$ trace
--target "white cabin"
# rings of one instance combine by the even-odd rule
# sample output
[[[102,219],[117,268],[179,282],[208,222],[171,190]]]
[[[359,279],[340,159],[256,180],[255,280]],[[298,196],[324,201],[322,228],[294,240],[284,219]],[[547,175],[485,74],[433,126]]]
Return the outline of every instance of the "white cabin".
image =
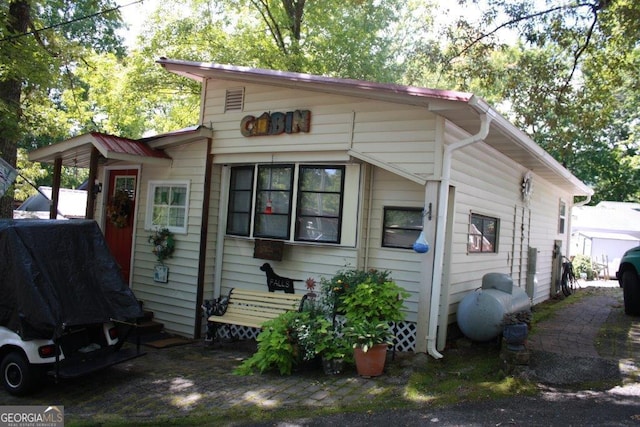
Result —
[[[569,249],[570,213],[575,197],[589,197],[592,191],[484,101],[472,94],[162,58],[157,62],[169,72],[202,82],[202,101],[199,126],[138,141],[92,133],[33,151],[31,161],[94,163],[95,176],[104,189],[95,195],[94,216],[107,235],[127,231],[113,230],[105,214],[105,196],[125,188],[135,204],[131,219],[128,281],[137,296],[171,332],[198,338],[202,331],[201,302],[235,287],[266,290],[265,274],[258,268],[267,260],[279,275],[297,279],[295,292],[306,293],[305,279],[328,277],[344,267],[389,270],[393,279],[411,293],[406,304],[406,321],[400,332],[399,349],[437,354],[444,348],[448,325],[454,322],[458,302],[469,292],[479,287],[485,272],[508,273],[536,304],[553,295],[552,275],[558,264],[558,253]],[[166,283],[154,281],[155,258],[147,239],[154,229],[168,227],[175,233],[176,251],[165,263],[169,270]],[[422,229],[431,249],[419,254],[411,248]],[[265,245],[276,253],[260,254]]]

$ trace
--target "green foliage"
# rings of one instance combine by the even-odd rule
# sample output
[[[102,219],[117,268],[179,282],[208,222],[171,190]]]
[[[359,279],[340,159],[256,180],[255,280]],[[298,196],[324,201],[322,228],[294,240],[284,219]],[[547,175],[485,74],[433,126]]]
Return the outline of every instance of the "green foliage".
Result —
[[[322,299],[330,312],[335,312],[340,309],[342,298],[346,295],[354,291],[359,284],[367,282],[371,283],[382,284],[389,280],[390,272],[386,270],[382,271],[374,269],[367,270],[353,269],[346,268],[338,271],[335,275],[328,279],[324,277],[321,280],[321,293]]]
[[[300,361],[299,349],[296,343],[295,327],[297,322],[308,320],[309,313],[303,312],[297,312],[291,311],[282,314],[276,318],[268,321],[263,324],[263,328],[257,338],[258,346],[258,350],[252,356],[241,363],[234,372],[241,375],[248,375],[257,371],[261,373],[274,370],[278,371],[282,375],[290,375],[293,369]]]
[[[350,341],[353,347],[354,348],[359,347],[365,353],[374,346],[380,344],[385,344],[392,345],[394,337],[387,322],[371,321],[367,320],[363,320],[358,322],[352,322],[345,330],[345,335]]]
[[[410,295],[402,288],[392,281],[386,281],[382,283],[376,283],[369,280],[358,284],[354,290],[340,297],[341,307],[343,309],[348,325],[353,325],[357,323],[366,321],[373,322],[396,322],[404,319],[403,308],[403,300]]]
[[[637,167],[640,135],[636,118],[640,99],[640,91],[637,84],[637,70],[640,65],[640,3],[629,0],[602,2],[596,0],[549,6],[543,2],[527,2],[519,0],[503,0],[487,3],[480,18],[464,18],[442,31],[447,40],[424,38],[406,64],[405,82],[474,92],[495,105],[557,160],[595,190],[594,204],[602,200],[635,201],[640,197],[640,173]],[[462,0],[463,5],[473,0]],[[503,41],[513,39],[509,45]]]
[[[73,73],[77,65],[88,52],[95,51],[103,53],[110,51],[122,54],[121,41],[114,31],[122,24],[118,11],[104,12],[114,7],[111,0],[18,0],[1,3],[0,8],[0,107],[0,155],[14,167],[17,163],[17,147],[30,148],[59,139],[59,131],[64,129],[63,136],[69,136],[72,129],[76,130],[72,124],[66,122],[67,117],[60,96],[67,89],[75,90],[78,83]],[[10,217],[12,209],[12,196],[0,199],[0,217]],[[18,190],[18,196],[22,197],[25,192],[23,188]]]
[[[582,254],[578,254],[573,258],[572,263],[574,271],[579,278],[581,274],[586,274],[587,280],[594,280],[596,277],[596,273],[592,267],[592,261],[590,257]]]
[[[329,359],[342,359],[346,357],[350,347],[348,342],[343,335],[340,327],[327,318],[323,311],[315,310],[308,313],[308,317],[298,319],[295,324],[297,342],[302,350],[304,360],[309,361],[314,359],[319,356]]]

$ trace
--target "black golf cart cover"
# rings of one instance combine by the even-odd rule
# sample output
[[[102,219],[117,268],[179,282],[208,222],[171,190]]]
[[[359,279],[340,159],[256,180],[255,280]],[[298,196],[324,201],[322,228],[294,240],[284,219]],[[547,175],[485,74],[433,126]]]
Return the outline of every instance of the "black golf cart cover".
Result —
[[[93,220],[1,220],[0,228],[0,324],[16,332],[25,340],[40,338],[51,339],[60,336],[66,327],[102,323],[111,319],[132,320],[143,315],[139,303],[122,278],[118,267],[107,246],[100,228]]]

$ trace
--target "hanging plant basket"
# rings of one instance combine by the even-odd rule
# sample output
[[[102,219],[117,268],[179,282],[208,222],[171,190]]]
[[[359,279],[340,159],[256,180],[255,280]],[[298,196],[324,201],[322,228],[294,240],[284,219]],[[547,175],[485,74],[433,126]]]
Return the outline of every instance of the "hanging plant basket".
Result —
[[[174,234],[170,231],[165,228],[163,229],[157,230],[150,236],[148,240],[152,245],[152,251],[157,258],[158,262],[164,265],[164,260],[168,258],[172,258],[175,249],[175,245]]]
[[[123,228],[129,225],[129,217],[131,213],[133,204],[127,192],[123,190],[117,190],[107,206],[107,217],[114,226],[118,228]]]

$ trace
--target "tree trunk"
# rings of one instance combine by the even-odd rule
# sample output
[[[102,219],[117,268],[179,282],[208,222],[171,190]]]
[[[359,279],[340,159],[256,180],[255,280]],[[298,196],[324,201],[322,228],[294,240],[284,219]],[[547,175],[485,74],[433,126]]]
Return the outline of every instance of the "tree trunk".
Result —
[[[6,79],[0,80],[0,118],[0,156],[11,165],[15,167],[17,159],[17,145],[20,138],[20,126],[21,110],[20,105],[23,81],[18,70],[10,70]],[[30,17],[30,6],[27,0],[17,0],[10,3],[6,26],[8,36],[17,35],[26,33]],[[0,218],[12,218],[13,212],[13,196],[12,192],[7,192],[0,200]],[[14,56],[19,50],[21,37],[4,41],[5,46],[0,46],[0,56],[7,57]]]

